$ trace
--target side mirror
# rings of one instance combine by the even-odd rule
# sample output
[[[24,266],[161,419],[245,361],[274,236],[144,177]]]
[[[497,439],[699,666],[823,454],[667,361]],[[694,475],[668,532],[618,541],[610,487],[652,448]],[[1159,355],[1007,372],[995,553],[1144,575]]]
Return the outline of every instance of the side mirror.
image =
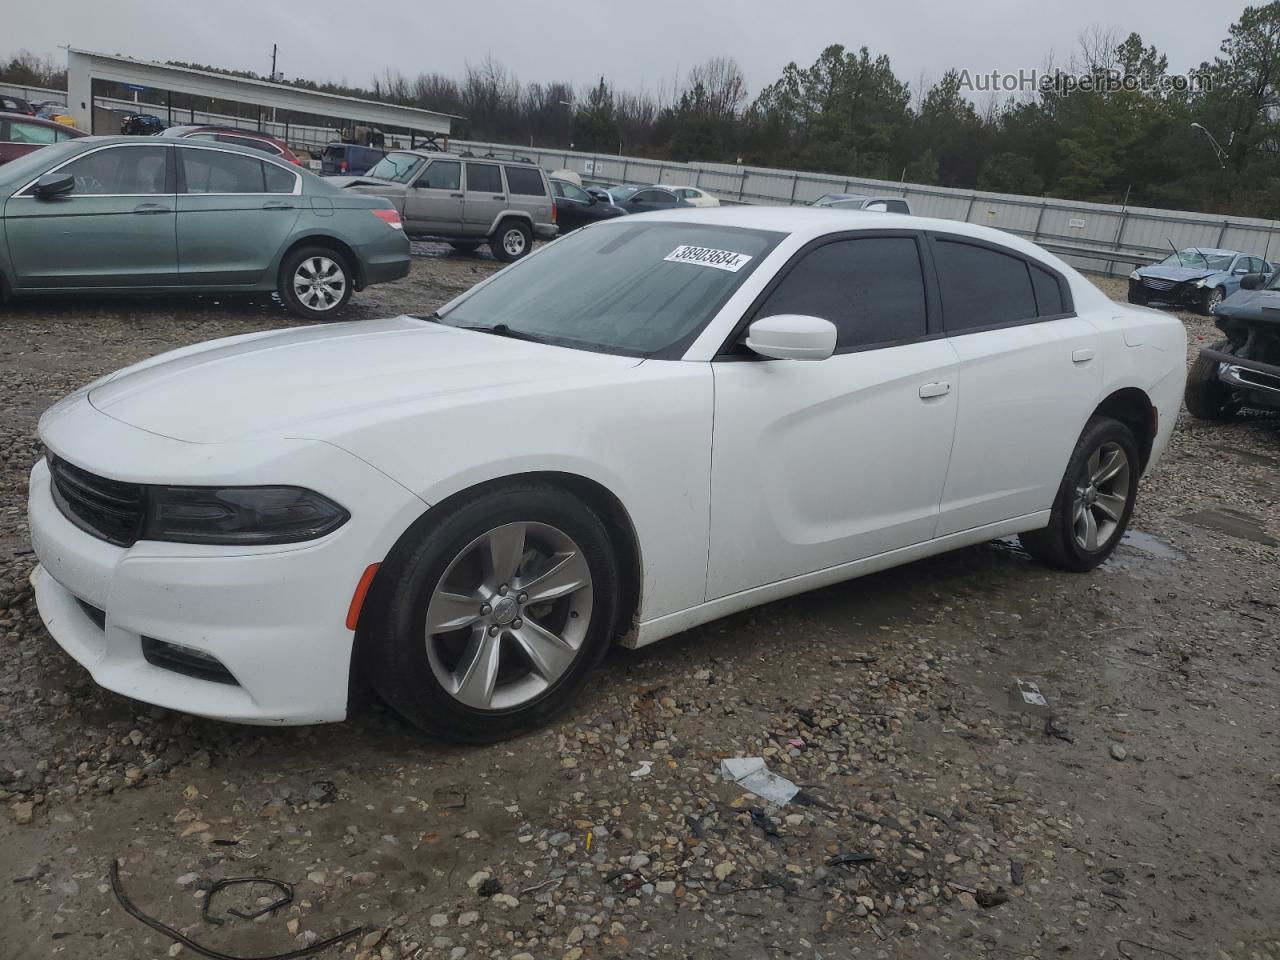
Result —
[[[830,321],[813,316],[780,314],[756,320],[749,327],[745,344],[752,351],[762,356],[773,359],[808,360],[825,360],[834,354],[837,338],[837,329]]]
[[[1241,280],[1241,289],[1252,290],[1262,289],[1265,284],[1265,275],[1260,273],[1246,273]]]
[[[37,180],[32,192],[39,199],[52,199],[70,194],[75,189],[75,180],[73,175],[69,173],[46,173]]]

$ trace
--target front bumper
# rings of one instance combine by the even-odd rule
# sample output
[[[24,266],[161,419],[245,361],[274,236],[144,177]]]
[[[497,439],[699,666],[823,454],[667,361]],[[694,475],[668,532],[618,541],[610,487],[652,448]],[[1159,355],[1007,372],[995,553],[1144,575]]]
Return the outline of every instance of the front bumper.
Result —
[[[1133,301],[1137,295],[1148,300],[1172,304],[1193,305],[1198,303],[1204,292],[1204,288],[1197,286],[1195,281],[1167,281],[1146,278],[1138,280],[1129,279],[1129,300]]]
[[[361,462],[337,453],[337,487],[348,487],[347,505],[353,518],[328,536],[312,542],[250,549],[141,541],[126,549],[96,538],[68,520],[53,501],[49,468],[43,459],[32,469],[29,498],[30,535],[39,564],[30,576],[40,614],[51,636],[106,689],[152,704],[206,717],[256,724],[300,724],[340,720],[345,718],[354,634],[344,626],[354,589],[367,564],[379,562],[409,518],[425,509],[421,501]],[[144,654],[145,637],[216,659],[235,682],[216,682],[156,664]],[[364,487],[369,497],[352,503],[357,485]]]

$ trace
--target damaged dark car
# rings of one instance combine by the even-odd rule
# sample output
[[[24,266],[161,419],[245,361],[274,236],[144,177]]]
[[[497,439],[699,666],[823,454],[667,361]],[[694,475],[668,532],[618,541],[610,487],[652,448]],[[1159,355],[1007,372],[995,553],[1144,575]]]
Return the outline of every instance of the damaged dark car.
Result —
[[[1198,310],[1206,315],[1214,312],[1215,307],[1237,292],[1243,275],[1260,273],[1270,277],[1275,267],[1263,258],[1233,250],[1197,247],[1176,250],[1159,263],[1138,268],[1129,275],[1128,301],[1141,306],[1156,302]]]
[[[1250,273],[1241,278],[1241,290],[1217,305],[1214,310],[1215,322],[1226,338],[1202,350],[1189,372],[1185,394],[1186,407],[1194,415],[1203,419],[1228,420],[1244,409],[1280,410],[1280,274]]]

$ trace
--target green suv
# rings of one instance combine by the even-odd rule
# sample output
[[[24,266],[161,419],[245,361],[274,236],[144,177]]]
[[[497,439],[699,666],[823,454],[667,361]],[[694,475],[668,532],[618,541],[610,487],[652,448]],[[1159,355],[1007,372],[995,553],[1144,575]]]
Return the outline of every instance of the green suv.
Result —
[[[326,319],[340,312],[354,290],[406,276],[411,255],[398,213],[387,201],[343,191],[296,166],[240,146],[187,141],[168,142],[132,137],[86,137],[47,147],[0,167],[0,297],[77,292],[276,292],[291,311],[309,319]]]
[[[556,210],[546,173],[531,161],[457,155],[423,150],[391,151],[361,177],[329,178],[351,193],[386,197],[400,213],[409,236],[442,238],[458,250],[471,251],[486,243],[496,258],[507,263],[521,258],[531,250],[533,239],[552,239],[557,235]]]

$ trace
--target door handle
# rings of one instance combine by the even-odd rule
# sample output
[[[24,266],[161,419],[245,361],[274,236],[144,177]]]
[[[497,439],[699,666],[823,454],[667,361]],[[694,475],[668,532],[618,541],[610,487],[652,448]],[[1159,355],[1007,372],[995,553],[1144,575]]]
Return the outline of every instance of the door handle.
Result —
[[[924,384],[919,389],[919,396],[923,399],[928,399],[940,397],[949,394],[951,387],[950,382],[938,381]]]
[[[1091,348],[1081,348],[1073,351],[1072,358],[1073,363],[1080,364],[1085,363],[1093,359],[1095,355],[1095,350]]]
[[[464,197],[464,193],[458,192],[456,193],[450,193],[450,198],[458,198],[460,199]]]
[[[504,200],[506,199],[505,195],[494,195],[491,199],[498,200]]]
[[[264,203],[262,209],[270,211],[285,211],[294,209],[294,205],[290,204],[278,202],[267,202],[269,203]]]
[[[171,208],[158,203],[143,203],[135,206],[133,213],[141,215],[151,215],[171,212]]]

